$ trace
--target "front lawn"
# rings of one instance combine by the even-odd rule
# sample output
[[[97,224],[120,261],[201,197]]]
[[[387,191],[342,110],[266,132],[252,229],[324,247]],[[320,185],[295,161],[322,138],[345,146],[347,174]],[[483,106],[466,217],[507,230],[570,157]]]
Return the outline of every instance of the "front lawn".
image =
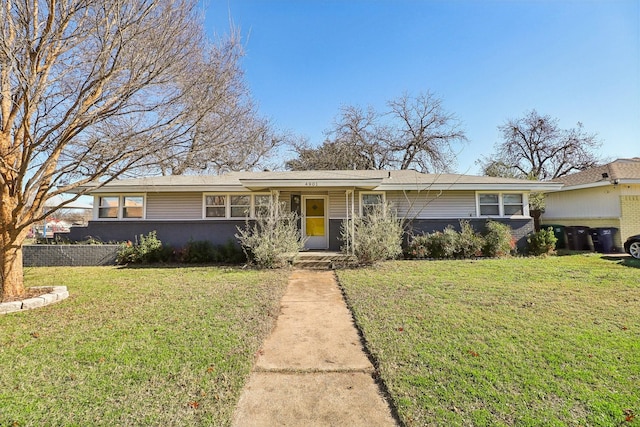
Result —
[[[0,426],[77,425],[153,425],[228,425],[245,381],[250,373],[255,354],[278,314],[279,302],[287,283],[288,271],[248,271],[218,268],[156,268],[122,269],[111,267],[85,268],[33,268],[26,271],[27,286],[67,285],[71,296],[63,302],[27,312],[0,316]]]
[[[517,425],[532,426],[603,426],[640,425],[640,269],[592,255],[576,255],[563,257],[495,259],[472,261],[410,261],[390,262],[369,269],[337,271],[339,279],[355,317],[403,422],[409,426]]]

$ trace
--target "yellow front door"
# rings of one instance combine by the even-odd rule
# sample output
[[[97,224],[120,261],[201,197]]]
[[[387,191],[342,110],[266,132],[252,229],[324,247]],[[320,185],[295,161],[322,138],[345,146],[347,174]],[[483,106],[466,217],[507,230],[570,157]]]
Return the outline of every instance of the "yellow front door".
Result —
[[[328,224],[326,211],[327,211],[327,196],[303,196],[303,233],[307,240],[305,246],[308,249],[328,249]]]

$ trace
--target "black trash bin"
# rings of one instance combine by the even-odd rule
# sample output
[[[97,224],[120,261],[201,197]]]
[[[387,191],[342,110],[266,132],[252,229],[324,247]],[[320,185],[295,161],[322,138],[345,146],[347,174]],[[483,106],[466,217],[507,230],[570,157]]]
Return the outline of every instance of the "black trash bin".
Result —
[[[599,228],[592,228],[589,230],[594,246],[595,251],[602,253],[610,253],[615,251],[614,235],[619,229],[612,227],[601,227]]]
[[[592,250],[590,242],[590,237],[589,232],[590,228],[585,226],[566,226],[565,229],[567,237],[568,243],[568,249],[573,250]]]
[[[540,228],[542,230],[546,230],[550,227],[552,228],[555,236],[557,240],[556,245],[556,249],[563,249],[567,248],[565,230],[565,226],[561,225],[556,225],[550,224],[548,225],[541,225]]]

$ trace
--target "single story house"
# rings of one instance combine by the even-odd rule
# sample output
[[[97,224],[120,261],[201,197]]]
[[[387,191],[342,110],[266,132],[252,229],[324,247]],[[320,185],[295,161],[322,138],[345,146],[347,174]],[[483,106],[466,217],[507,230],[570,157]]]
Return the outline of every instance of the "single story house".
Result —
[[[640,234],[640,156],[629,159],[619,159],[604,165],[552,180],[563,185],[560,189],[545,193],[545,209],[541,220],[543,224],[549,224],[567,226],[581,226],[594,228],[603,227],[617,228],[619,232],[613,237],[616,249],[621,250],[623,242],[631,235]]]
[[[406,220],[408,233],[441,230],[449,224],[458,227],[460,219],[469,220],[478,232],[489,218],[511,225],[520,246],[526,243],[526,235],[533,231],[533,220],[529,214],[528,197],[531,191],[552,191],[560,188],[562,184],[558,183],[452,174],[425,174],[410,170],[338,170],[334,171],[236,172],[215,176],[166,176],[116,180],[90,191],[94,198],[93,218],[86,227],[72,227],[70,239],[81,240],[89,236],[105,241],[126,241],[155,230],[161,242],[180,247],[191,240],[208,240],[216,244],[223,244],[234,238],[238,227],[243,227],[247,218],[251,219],[272,200],[283,202],[287,208],[299,214],[302,235],[306,237],[306,248],[310,250],[339,250],[343,244],[340,239],[340,229],[342,221],[362,212],[369,206],[389,201],[400,217]]]

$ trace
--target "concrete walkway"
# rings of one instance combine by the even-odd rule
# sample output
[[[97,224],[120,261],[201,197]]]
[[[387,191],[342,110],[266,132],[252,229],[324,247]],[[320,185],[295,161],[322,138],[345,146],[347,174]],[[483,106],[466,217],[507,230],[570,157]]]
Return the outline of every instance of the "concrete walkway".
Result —
[[[368,426],[396,426],[388,405],[372,377],[374,369],[364,352],[350,313],[346,306],[332,271],[293,270],[288,287],[281,301],[281,311],[273,332],[266,340],[260,352],[253,372],[242,394],[234,416],[234,426]]]

